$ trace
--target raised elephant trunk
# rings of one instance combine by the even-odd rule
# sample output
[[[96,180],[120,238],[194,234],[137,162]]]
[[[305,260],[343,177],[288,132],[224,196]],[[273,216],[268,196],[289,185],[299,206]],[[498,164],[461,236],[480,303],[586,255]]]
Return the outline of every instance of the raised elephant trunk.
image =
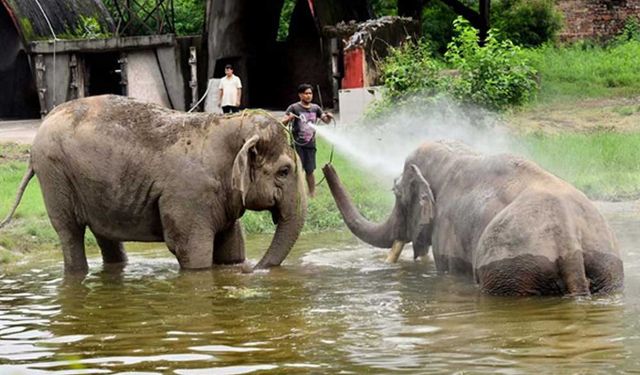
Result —
[[[395,239],[393,233],[393,219],[397,212],[395,207],[391,214],[385,222],[379,224],[370,222],[362,216],[354,205],[351,199],[341,183],[339,178],[334,168],[330,165],[324,165],[323,171],[333,196],[346,224],[355,236],[373,246],[383,248],[391,248]]]
[[[298,199],[282,199],[280,205],[273,212],[274,221],[277,222],[277,227],[271,243],[265,254],[254,268],[259,269],[280,265],[290,252],[303,228],[306,214],[307,204],[307,200],[304,188],[304,172],[299,170],[298,174],[297,185],[290,193],[297,195]]]

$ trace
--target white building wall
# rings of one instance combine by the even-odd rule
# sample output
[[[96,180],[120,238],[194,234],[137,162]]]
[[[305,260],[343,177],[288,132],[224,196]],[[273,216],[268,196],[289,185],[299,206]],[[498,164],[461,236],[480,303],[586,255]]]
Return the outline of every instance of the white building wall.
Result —
[[[137,98],[143,101],[160,104],[171,109],[171,107],[168,95],[165,89],[161,73],[154,52],[151,50],[143,51],[131,51],[127,52],[127,77],[128,85],[127,89],[129,97]]]

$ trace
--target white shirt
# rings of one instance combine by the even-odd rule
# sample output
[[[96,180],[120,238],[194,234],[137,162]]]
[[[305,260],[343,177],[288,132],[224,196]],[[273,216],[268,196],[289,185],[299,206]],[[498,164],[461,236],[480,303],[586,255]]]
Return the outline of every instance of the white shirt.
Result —
[[[238,94],[238,89],[242,88],[241,80],[237,76],[232,74],[231,78],[226,76],[221,79],[219,85],[219,89],[221,89],[223,93],[221,102],[220,106],[238,106],[239,101]]]

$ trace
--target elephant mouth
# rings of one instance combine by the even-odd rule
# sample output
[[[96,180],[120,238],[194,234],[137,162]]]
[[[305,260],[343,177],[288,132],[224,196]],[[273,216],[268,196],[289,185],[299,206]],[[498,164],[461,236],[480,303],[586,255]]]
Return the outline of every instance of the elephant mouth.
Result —
[[[281,215],[280,209],[276,206],[270,210],[272,218],[272,220],[274,225],[278,225],[282,216]]]

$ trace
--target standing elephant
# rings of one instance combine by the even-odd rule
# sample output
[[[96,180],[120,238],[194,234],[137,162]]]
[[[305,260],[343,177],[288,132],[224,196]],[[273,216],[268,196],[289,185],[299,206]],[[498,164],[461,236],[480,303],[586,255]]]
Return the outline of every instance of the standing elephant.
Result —
[[[181,113],[120,96],[109,95],[80,99],[58,106],[42,123],[32,145],[30,164],[7,222],[15,210],[29,181],[35,174],[39,180],[49,218],[60,239],[66,271],[85,273],[88,269],[84,245],[84,234],[87,227],[95,234],[105,264],[126,262],[122,241],[164,241],[184,269],[208,268],[215,264],[242,263],[245,259],[244,239],[239,219],[246,210],[269,210],[277,227],[270,246],[256,267],[262,268],[279,265],[289,253],[303,227],[307,204],[304,189],[304,177],[296,153],[289,145],[286,129],[267,113],[248,112],[229,117]]]
[[[466,275],[480,285],[482,292],[498,295],[585,295],[618,291],[623,288],[623,266],[614,236],[602,216],[585,195],[566,182],[545,171],[532,162],[507,154],[491,156],[479,154],[459,142],[425,142],[406,159],[403,174],[393,187],[396,199],[392,212],[384,223],[373,224],[362,217],[344,190],[334,169],[328,165],[323,169],[335,200],[347,225],[356,236],[373,246],[393,249],[388,258],[395,262],[405,242],[413,242],[414,256],[426,255],[430,245],[438,272]]]

